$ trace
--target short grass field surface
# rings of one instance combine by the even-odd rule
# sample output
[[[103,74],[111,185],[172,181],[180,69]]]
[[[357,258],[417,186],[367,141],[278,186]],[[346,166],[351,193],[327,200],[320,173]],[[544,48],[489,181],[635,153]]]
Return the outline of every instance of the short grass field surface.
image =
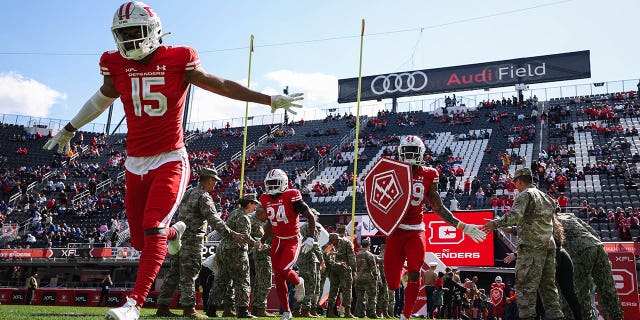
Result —
[[[7,305],[0,305],[0,320],[86,320],[97,320],[104,319],[105,312],[110,308],[102,307],[79,307],[65,306]],[[188,319],[183,317],[181,318],[155,317],[156,309],[148,308],[142,308],[140,319],[156,319],[160,320],[169,319]],[[177,309],[172,309],[173,313],[181,315],[183,310]],[[318,318],[293,318],[296,320],[313,320]],[[205,313],[199,310],[199,313],[203,314]],[[279,317],[267,319],[279,319]],[[216,318],[220,320],[225,318]],[[234,318],[226,318],[229,319],[236,319]]]

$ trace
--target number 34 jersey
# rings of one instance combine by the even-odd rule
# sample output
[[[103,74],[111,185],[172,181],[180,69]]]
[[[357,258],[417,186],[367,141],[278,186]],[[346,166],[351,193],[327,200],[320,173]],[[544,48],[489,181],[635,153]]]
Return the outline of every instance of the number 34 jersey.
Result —
[[[274,197],[265,193],[261,195],[259,199],[266,212],[272,226],[273,235],[277,237],[286,238],[296,236],[299,232],[299,213],[294,210],[293,203],[302,201],[302,196],[299,190],[293,189],[288,189],[276,197]]]
[[[426,195],[433,184],[438,184],[439,176],[438,171],[432,167],[420,166],[418,172],[413,174],[412,179],[412,187],[409,207],[406,214],[403,218],[401,223],[408,225],[420,225],[423,221],[423,213],[425,209],[425,205]]]
[[[160,46],[147,64],[123,58],[118,51],[104,52],[100,59],[100,70],[102,75],[111,77],[122,101],[127,121],[128,134],[126,143],[129,156],[150,156],[184,147],[182,124],[185,100],[189,85],[185,80],[185,73],[196,68],[200,65],[199,56],[193,48],[185,47]]]

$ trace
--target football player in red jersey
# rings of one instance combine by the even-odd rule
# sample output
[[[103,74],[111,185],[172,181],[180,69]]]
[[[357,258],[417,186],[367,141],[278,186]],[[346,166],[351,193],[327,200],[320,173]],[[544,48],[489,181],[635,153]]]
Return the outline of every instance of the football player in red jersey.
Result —
[[[420,269],[423,264],[426,249],[425,234],[425,226],[423,222],[423,213],[425,209],[425,200],[428,200],[429,204],[435,213],[439,215],[445,222],[460,229],[475,241],[483,241],[486,236],[476,225],[466,224],[455,218],[452,214],[443,204],[438,191],[438,185],[439,175],[436,169],[424,166],[423,158],[426,148],[421,138],[414,136],[404,136],[398,148],[399,160],[411,164],[412,170],[412,192],[408,209],[400,224],[386,239],[386,248],[384,258],[384,271],[389,289],[395,290],[399,288],[405,261],[408,274],[408,282],[405,289],[404,306],[400,320],[409,319],[419,292]]]
[[[119,97],[123,103],[128,129],[127,143],[125,208],[130,230],[130,243],[136,249],[142,251],[135,285],[132,292],[122,307],[108,310],[107,318],[122,320],[139,319],[139,309],[143,304],[167,252],[167,239],[172,249],[184,230],[184,224],[168,227],[188,183],[190,171],[187,155],[183,140],[183,114],[186,95],[190,84],[233,99],[270,105],[273,113],[278,108],[302,107],[292,102],[302,99],[302,94],[287,96],[269,96],[249,89],[235,82],[223,79],[206,72],[201,66],[197,51],[189,47],[162,46],[163,33],[160,19],[151,7],[141,2],[129,2],[121,5],[115,12],[111,29],[119,51],[104,52],[100,59],[100,70],[103,77],[103,85],[82,107],[70,122],[46,143],[44,148],[50,150],[58,146],[58,152],[67,153],[76,130],[95,119]]]
[[[282,307],[284,311],[281,320],[288,320],[292,318],[288,301],[288,294],[287,281],[295,285],[295,299],[300,302],[304,297],[304,281],[292,269],[296,262],[300,249],[305,253],[313,249],[314,241],[313,237],[309,237],[302,242],[299,227],[299,215],[304,216],[308,220],[309,235],[313,235],[315,231],[315,220],[309,210],[308,206],[303,200],[300,191],[288,187],[289,182],[287,174],[282,169],[271,169],[264,180],[265,193],[261,195],[259,200],[266,211],[270,222],[266,224],[265,233],[261,240],[263,242],[273,235],[270,254],[275,281],[276,291]]]

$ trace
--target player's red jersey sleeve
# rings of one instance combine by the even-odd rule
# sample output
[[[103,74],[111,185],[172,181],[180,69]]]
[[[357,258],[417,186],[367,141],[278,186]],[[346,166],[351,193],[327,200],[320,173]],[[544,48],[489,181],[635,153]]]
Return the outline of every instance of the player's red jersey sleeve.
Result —
[[[273,236],[286,238],[295,236],[299,234],[299,214],[295,212],[292,203],[302,200],[302,195],[297,189],[289,189],[284,192],[275,198],[267,194],[261,194],[260,201],[265,210],[272,226]]]
[[[127,121],[127,148],[129,156],[150,156],[184,147],[182,124],[184,105],[189,84],[185,82],[185,73],[196,68],[200,65],[200,60],[196,51],[189,47],[173,47],[161,46],[147,64],[123,58],[118,51],[105,52],[100,59],[100,74],[111,77],[122,101]]]
[[[401,224],[416,225],[423,223],[422,216],[425,209],[426,194],[434,183],[437,185],[439,177],[438,172],[436,169],[429,167],[421,166],[417,173],[412,176],[412,186],[410,202],[408,209],[408,211],[402,220]]]

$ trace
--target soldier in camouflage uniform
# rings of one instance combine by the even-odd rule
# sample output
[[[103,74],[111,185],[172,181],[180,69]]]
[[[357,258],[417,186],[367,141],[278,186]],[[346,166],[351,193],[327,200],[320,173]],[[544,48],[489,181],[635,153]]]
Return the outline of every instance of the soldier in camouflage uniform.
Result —
[[[353,279],[353,274],[356,270],[356,265],[354,247],[352,242],[345,236],[346,230],[346,226],[342,225],[337,228],[338,233],[340,237],[332,243],[336,251],[335,259],[336,263],[332,268],[330,276],[330,290],[328,302],[329,313],[335,308],[338,291],[340,289],[342,300],[342,305],[344,309],[344,318],[355,318],[351,312],[352,291]]]
[[[574,283],[577,296],[583,312],[583,320],[594,320],[595,316],[591,306],[590,291],[595,285],[598,296],[598,304],[607,319],[618,320],[623,319],[623,311],[615,286],[608,256],[595,230],[582,220],[571,213],[559,213],[558,218],[563,227],[566,239],[564,247],[572,258],[574,269]]]
[[[318,257],[317,252],[313,249],[306,253],[300,252],[297,260],[298,272],[299,276],[304,279],[305,287],[305,295],[302,301],[294,303],[293,316],[296,317],[313,317],[310,312],[312,308],[317,309],[317,298],[313,300],[317,295],[317,287],[319,275],[319,267],[322,257],[323,256]],[[314,243],[317,245],[318,240],[322,227],[317,221],[318,213],[315,209],[310,208],[310,211],[316,220],[314,235],[308,235],[309,231],[306,223],[302,224],[300,228],[300,234],[303,239],[310,237],[314,238]]]
[[[235,289],[237,316],[239,318],[256,318],[248,312],[250,292],[250,281],[248,251],[248,245],[239,245],[235,243],[228,237],[223,237],[217,248],[216,260],[218,258],[219,268],[218,276],[214,280],[214,284],[211,290],[210,297],[210,309],[221,305],[223,296],[231,281]],[[253,244],[258,241],[251,237],[251,225],[249,214],[254,212],[259,203],[256,199],[256,194],[248,194],[243,196],[239,201],[240,207],[232,211],[227,220],[227,226],[231,229],[241,234]]]
[[[157,316],[172,317],[178,316],[170,311],[168,307],[179,284],[181,290],[180,303],[184,308],[183,316],[193,318],[207,318],[195,312],[195,282],[202,263],[202,244],[208,223],[221,234],[228,237],[237,243],[245,243],[244,237],[240,234],[229,229],[216,213],[215,205],[209,193],[213,190],[219,178],[215,169],[202,168],[198,185],[186,191],[179,207],[179,218],[186,226],[181,238],[182,245],[178,254],[171,257],[170,268],[165,277],[158,300]]]
[[[336,252],[333,243],[339,239],[339,235],[336,233],[330,233],[328,242],[322,246],[323,263],[320,272],[320,292],[321,294],[327,279],[331,279],[330,275],[332,269],[336,266],[335,257]],[[327,317],[335,317],[335,313],[333,309],[330,312],[327,307]],[[320,296],[318,299],[318,305],[319,303]]]
[[[516,263],[516,293],[520,318],[524,320],[529,319],[534,319],[536,315],[536,303],[537,293],[539,293],[547,314],[548,319],[563,319],[558,292],[555,282],[555,243],[553,237],[553,221],[557,206],[557,202],[533,185],[532,174],[529,168],[516,169],[513,181],[520,192],[516,198],[509,214],[497,219],[491,220],[483,227],[486,232],[490,232],[498,228],[517,224],[519,234],[517,243],[518,251],[518,259]]]
[[[369,318],[379,318],[376,313],[377,285],[379,278],[379,273],[375,254],[370,252],[370,239],[366,238],[361,241],[361,247],[356,257],[357,271],[355,281],[355,290],[357,302],[356,309],[356,316],[363,318],[365,315],[365,307],[366,309],[366,316]]]
[[[316,239],[312,251],[316,256],[318,261],[316,265],[317,274],[316,279],[315,289],[313,293],[310,298],[312,303],[310,310],[311,317],[319,317],[318,312],[318,302],[323,292],[324,278],[321,281],[322,274],[324,267],[324,257],[323,250]],[[320,223],[316,221],[316,226]]]
[[[394,318],[395,300],[395,292],[388,288],[385,277],[384,272],[384,256],[385,244],[381,244],[381,253],[376,257],[377,263],[378,268],[380,276],[378,282],[378,287],[377,304],[376,308],[380,318]]]
[[[253,259],[255,274],[252,291],[253,295],[252,300],[252,315],[259,317],[274,317],[274,315],[266,311],[267,302],[267,298],[272,286],[272,268],[271,259],[269,254],[270,250],[270,243],[263,243],[260,248],[252,248]],[[266,212],[262,206],[258,206],[256,210],[255,214],[251,215],[251,236],[256,239],[260,239],[264,234],[263,226],[267,220]]]

